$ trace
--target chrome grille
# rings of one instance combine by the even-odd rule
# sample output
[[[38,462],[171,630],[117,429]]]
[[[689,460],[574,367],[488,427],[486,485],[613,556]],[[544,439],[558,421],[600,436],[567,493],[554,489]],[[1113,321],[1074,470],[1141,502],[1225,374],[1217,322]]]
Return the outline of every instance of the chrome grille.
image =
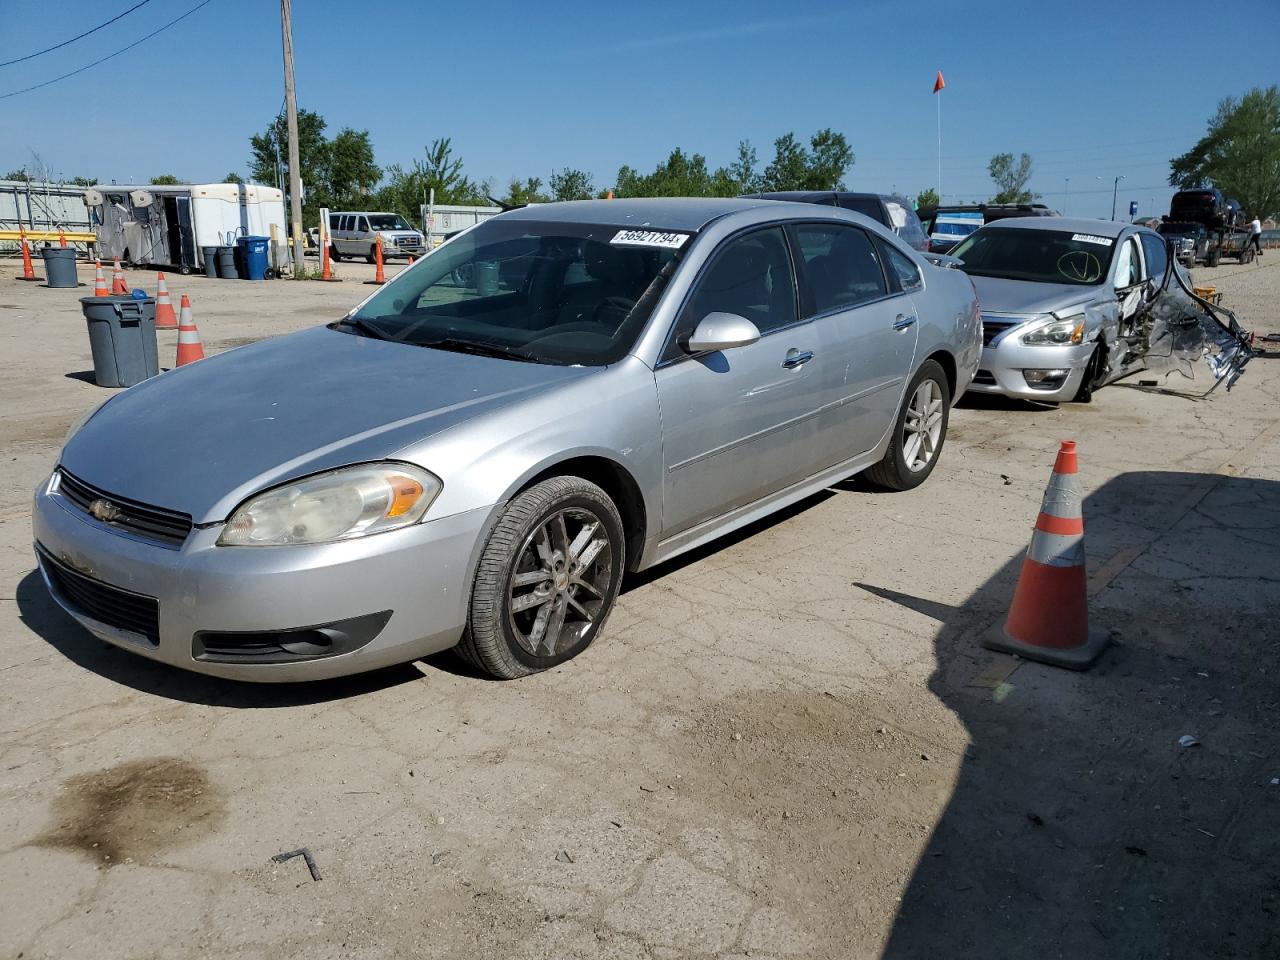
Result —
[[[983,329],[983,346],[989,346],[997,336],[1022,321],[989,317],[984,315],[982,319]]]
[[[192,528],[192,521],[189,515],[142,504],[102,491],[60,468],[56,494],[79,511],[110,527],[171,547],[178,547],[185,541]],[[96,501],[110,506],[109,519],[95,514],[93,508]]]
[[[53,557],[44,547],[37,543],[37,550],[42,568],[60,599],[75,611],[106,625],[145,637],[153,645],[159,644],[158,600],[109,585],[77,571]]]

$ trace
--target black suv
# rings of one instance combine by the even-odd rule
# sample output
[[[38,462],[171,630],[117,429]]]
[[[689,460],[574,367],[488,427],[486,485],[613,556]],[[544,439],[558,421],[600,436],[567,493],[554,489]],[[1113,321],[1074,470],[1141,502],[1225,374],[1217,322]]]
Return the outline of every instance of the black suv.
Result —
[[[747,198],[809,203],[841,207],[870,217],[896,233],[910,246],[921,252],[929,252],[929,239],[910,201],[899,195],[849,192],[841,191],[790,191],[747,194]]]
[[[1230,223],[1231,213],[1228,202],[1220,190],[1213,187],[1176,192],[1171,200],[1168,221],[1200,223],[1209,228],[1220,228]]]

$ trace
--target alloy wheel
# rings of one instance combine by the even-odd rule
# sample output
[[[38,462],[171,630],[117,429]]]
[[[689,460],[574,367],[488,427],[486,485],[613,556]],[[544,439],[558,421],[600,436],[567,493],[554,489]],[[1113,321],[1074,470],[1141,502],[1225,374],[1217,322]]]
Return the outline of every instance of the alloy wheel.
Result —
[[[928,467],[940,445],[944,412],[942,391],[937,382],[931,379],[924,379],[914,392],[904,418],[902,448],[905,465],[913,472],[920,472]]]

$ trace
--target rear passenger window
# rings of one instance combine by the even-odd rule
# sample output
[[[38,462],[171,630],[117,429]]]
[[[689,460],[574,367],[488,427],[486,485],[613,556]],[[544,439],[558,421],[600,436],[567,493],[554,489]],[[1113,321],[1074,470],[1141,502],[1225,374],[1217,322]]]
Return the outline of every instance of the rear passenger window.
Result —
[[[811,295],[814,315],[849,307],[885,296],[887,288],[883,271],[875,247],[866,233],[859,228],[835,224],[801,224],[794,228],[797,241],[805,266],[804,272]]]
[[[910,259],[889,243],[884,243],[882,246],[890,269],[902,290],[908,291],[918,287],[922,284],[921,276],[917,267]]]

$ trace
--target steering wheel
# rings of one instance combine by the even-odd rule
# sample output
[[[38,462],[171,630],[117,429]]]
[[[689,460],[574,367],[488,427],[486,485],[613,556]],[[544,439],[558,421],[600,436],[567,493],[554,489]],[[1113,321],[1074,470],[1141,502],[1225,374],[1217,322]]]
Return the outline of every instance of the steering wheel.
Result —
[[[600,323],[600,314],[602,310],[611,309],[620,311],[624,317],[636,306],[636,300],[620,296],[608,296],[599,302],[593,311],[591,318],[593,322]]]
[[[1100,261],[1096,255],[1084,250],[1074,250],[1063,254],[1057,261],[1056,268],[1060,275],[1074,282],[1081,283],[1095,283],[1102,275],[1102,269]]]

